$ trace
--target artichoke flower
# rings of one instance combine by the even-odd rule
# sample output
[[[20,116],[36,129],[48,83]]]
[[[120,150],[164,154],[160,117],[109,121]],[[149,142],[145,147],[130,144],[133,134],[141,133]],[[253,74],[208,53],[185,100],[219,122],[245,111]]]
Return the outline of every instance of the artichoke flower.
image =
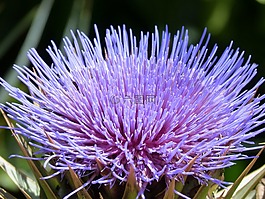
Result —
[[[12,86],[2,78],[1,84],[16,101],[3,103],[1,107],[8,117],[16,121],[14,126],[8,121],[9,125],[25,156],[14,155],[14,156],[27,159],[35,173],[40,191],[37,196],[52,198],[73,198],[77,196],[83,198],[214,198],[217,188],[228,186],[223,177],[224,168],[234,165],[234,161],[249,158],[243,151],[261,148],[257,146],[247,147],[244,143],[251,144],[248,140],[263,132],[259,125],[264,124],[264,105],[261,101],[265,98],[265,95],[256,95],[258,87],[263,84],[264,79],[260,79],[253,88],[247,89],[247,85],[257,73],[257,64],[251,63],[250,57],[245,60],[244,53],[238,49],[234,50],[231,43],[218,58],[216,45],[210,50],[207,46],[210,38],[205,29],[198,44],[189,44],[188,31],[183,28],[172,37],[166,28],[161,37],[157,28],[150,34],[142,33],[139,40],[133,34],[132,30],[127,31],[125,26],[107,30],[103,45],[95,25],[96,39],[90,40],[83,32],[72,33],[73,42],[68,38],[64,38],[64,51],[59,50],[53,41],[47,51],[52,60],[51,64],[41,58],[35,49],[29,49],[28,57],[34,68],[14,65],[20,80],[28,89],[28,93]]]

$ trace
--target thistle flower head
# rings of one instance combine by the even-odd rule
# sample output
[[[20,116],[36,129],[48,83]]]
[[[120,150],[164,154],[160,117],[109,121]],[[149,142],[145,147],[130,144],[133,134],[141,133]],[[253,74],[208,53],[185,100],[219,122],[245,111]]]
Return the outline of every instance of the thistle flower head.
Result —
[[[248,157],[240,153],[248,149],[242,144],[263,131],[258,128],[263,122],[264,106],[261,102],[264,96],[255,96],[256,90],[265,81],[261,79],[253,88],[246,90],[246,86],[256,74],[257,64],[250,64],[250,58],[245,61],[239,49],[232,50],[232,42],[219,57],[216,56],[217,48],[216,44],[210,51],[207,47],[209,39],[205,32],[197,45],[189,45],[188,32],[183,29],[171,37],[166,28],[160,39],[158,30],[151,34],[142,33],[139,42],[130,29],[129,34],[124,27],[115,30],[112,26],[106,33],[105,41],[102,45],[96,28],[97,38],[92,41],[82,33],[77,31],[77,37],[72,33],[73,43],[68,38],[64,38],[64,51],[60,51],[54,43],[47,50],[53,63],[48,66],[33,48],[27,54],[34,68],[14,66],[19,78],[28,88],[29,94],[1,80],[2,85],[19,103],[6,103],[3,107],[10,117],[17,121],[15,132],[29,139],[31,145],[39,149],[36,153],[43,154],[44,163],[56,171],[54,175],[63,174],[71,167],[81,178],[86,177],[87,184],[97,184],[112,185],[116,182],[126,182],[129,174],[130,168],[134,169],[136,180],[143,196],[147,185],[162,179],[167,183],[173,179],[181,182],[185,176],[192,176],[202,183],[213,181],[222,184],[211,176],[211,171],[231,166],[235,160]]]

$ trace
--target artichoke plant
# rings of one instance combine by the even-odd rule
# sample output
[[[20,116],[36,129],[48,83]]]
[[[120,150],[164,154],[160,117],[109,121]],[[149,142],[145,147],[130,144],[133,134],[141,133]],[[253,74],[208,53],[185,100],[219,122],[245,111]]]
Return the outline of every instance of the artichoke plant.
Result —
[[[36,178],[31,179],[19,171],[5,160],[1,158],[1,166],[17,184],[27,198],[143,198],[187,198],[241,198],[255,196],[262,193],[262,181],[265,171],[265,166],[247,176],[246,175],[262,151],[255,157],[249,157],[243,153],[248,150],[261,149],[261,145],[257,146],[248,140],[263,132],[265,106],[262,102],[265,96],[256,94],[259,86],[265,81],[261,79],[249,90],[245,88],[257,73],[257,65],[251,63],[250,57],[244,61],[244,54],[238,49],[234,50],[231,43],[218,58],[216,45],[210,50],[207,46],[210,38],[205,29],[199,43],[194,45],[189,43],[188,30],[182,29],[172,37],[166,28],[161,37],[157,28],[150,34],[142,33],[138,41],[132,30],[127,31],[126,26],[108,29],[103,43],[95,26],[96,37],[93,41],[80,31],[72,32],[72,40],[64,37],[64,50],[59,50],[54,42],[47,50],[52,62],[41,58],[35,49],[30,49],[27,55],[34,68],[15,65],[19,80],[27,87],[28,91],[12,86],[2,78],[0,83],[15,100],[1,105],[3,115],[6,119],[9,128],[23,152],[23,156],[16,155],[12,157],[26,158]],[[224,181],[224,169],[233,165],[235,161],[249,158],[255,158],[234,184]],[[2,189],[0,193],[2,198],[13,198]],[[10,119],[16,122],[14,126]]]

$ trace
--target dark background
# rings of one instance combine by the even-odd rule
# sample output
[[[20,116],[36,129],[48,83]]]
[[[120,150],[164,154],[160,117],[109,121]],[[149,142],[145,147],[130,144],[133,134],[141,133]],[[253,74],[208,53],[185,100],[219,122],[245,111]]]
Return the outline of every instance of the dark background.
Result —
[[[154,27],[156,24],[161,32],[168,24],[169,31],[173,34],[183,26],[189,30],[190,40],[193,43],[198,42],[201,34],[206,26],[211,35],[210,48],[216,43],[219,45],[219,53],[234,40],[234,48],[240,47],[241,51],[245,51],[245,58],[252,54],[252,62],[259,64],[258,70],[258,74],[249,86],[253,86],[256,81],[265,75],[265,51],[264,47],[265,41],[265,1],[243,0],[171,0],[134,0],[130,1],[122,0],[78,0],[74,1],[68,0],[22,0],[1,0],[0,5],[0,75],[13,85],[20,85],[11,66],[15,63],[19,65],[29,65],[26,55],[26,51],[31,47],[36,47],[42,57],[49,59],[45,50],[53,39],[58,46],[61,46],[62,37],[66,35],[70,35],[70,29],[74,30],[78,29],[84,31],[92,39],[95,35],[93,31],[93,25],[97,24],[101,36],[104,37],[106,28],[114,26],[126,24],[126,28],[132,28],[134,34],[139,37],[141,31],[145,32],[154,32]],[[10,155],[19,151],[9,132],[0,130],[0,155],[6,158]],[[227,170],[227,180],[234,180],[246,165],[249,161],[241,161],[238,165]],[[1,171],[0,174],[0,187],[16,192],[16,188]],[[18,167],[28,171],[27,165],[25,161],[17,159],[10,159],[10,161]],[[10,100],[5,92],[1,88],[0,93],[0,102],[4,102]],[[260,158],[255,168],[264,163],[264,158]],[[265,86],[261,86],[259,90],[261,94],[265,94]],[[256,141],[264,141],[264,134],[258,137]],[[4,125],[3,120],[0,125]],[[256,151],[250,154],[254,155]]]

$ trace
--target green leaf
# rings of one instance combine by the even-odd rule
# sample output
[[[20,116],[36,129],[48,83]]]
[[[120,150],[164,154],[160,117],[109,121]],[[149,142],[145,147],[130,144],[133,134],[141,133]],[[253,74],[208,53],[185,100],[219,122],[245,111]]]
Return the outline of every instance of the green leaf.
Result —
[[[235,193],[239,191],[240,189],[239,185],[242,183],[240,182],[244,183],[243,180],[247,174],[256,162],[257,158],[254,158],[241,174],[229,189],[227,193],[225,195],[224,199],[231,199],[234,194],[235,197]],[[263,150],[264,150],[265,146],[258,152],[257,157],[259,157]],[[253,186],[253,184],[249,182],[245,189],[249,189],[249,185],[250,186]],[[240,190],[240,194],[244,195],[245,194],[246,194],[243,189],[241,192]],[[258,181],[263,177],[263,176],[261,177],[260,177]],[[258,171],[261,172],[265,172],[265,171],[261,170],[263,171]],[[246,179],[248,180],[249,178],[247,177]],[[248,191],[249,192],[251,190],[248,190]],[[258,183],[257,181],[256,185]],[[261,168],[263,168],[262,166]],[[264,175],[264,173],[262,174]],[[242,198],[241,196],[240,198]]]
[[[238,199],[245,198],[251,190],[253,190],[255,187],[259,182],[265,175],[265,165],[263,165],[263,166],[256,170],[251,173],[244,178],[233,195],[233,199]]]
[[[42,166],[39,161],[35,161],[28,159],[27,160],[27,161],[37,180],[40,186],[42,192],[43,191],[44,192],[47,198],[59,198],[55,195],[57,195],[55,191],[59,184],[56,178],[53,178],[46,181],[41,179],[42,178],[48,175],[46,171]],[[32,154],[31,149],[22,137],[16,134],[12,129],[14,128],[12,123],[11,123],[6,115],[2,109],[0,109],[0,111],[2,114],[8,125],[11,129],[11,132],[16,141],[22,152],[25,157],[32,157]]]
[[[39,198],[40,193],[40,189],[36,181],[30,178],[12,165],[10,163],[0,156],[0,166],[7,174],[11,179],[18,187],[26,197],[27,198],[33,198],[31,199],[37,198],[35,199]]]
[[[29,61],[26,55],[27,52],[30,48],[35,47],[38,45],[42,35],[53,4],[54,0],[43,0],[39,6],[37,10],[36,14],[28,32],[25,40],[15,61],[16,65],[26,65],[30,62]],[[14,70],[9,70],[7,74],[5,75],[4,79],[12,85],[17,85],[19,81],[17,77],[17,72]],[[5,102],[9,96],[5,92],[3,87],[0,88],[1,98],[1,102]]]
[[[26,56],[26,53],[30,48],[35,47],[38,45],[42,35],[52,7],[54,0],[42,0],[42,2],[40,4],[36,14],[29,30],[25,40],[22,47],[21,46],[20,52],[15,62],[16,63],[19,65],[27,64],[29,62]]]
[[[174,191],[175,189],[175,179],[172,179],[166,192],[165,193],[165,194],[163,198],[164,199],[173,199],[175,195]]]
[[[211,193],[212,195],[218,187],[219,186],[212,182],[209,182],[207,186],[205,185],[201,185],[197,192],[193,198],[194,199],[208,198],[206,197],[209,196],[211,197]],[[217,169],[219,170],[212,171],[210,175],[214,178],[218,179],[223,180],[223,169]]]
[[[183,182],[185,183],[182,183],[182,181],[179,181],[175,183],[175,190],[179,192],[180,193],[182,193],[184,188],[188,188],[189,187],[184,187],[186,181],[188,176],[186,175],[183,176]],[[191,160],[190,161],[187,166],[185,170],[185,172],[189,172],[190,171],[198,156],[196,156]],[[176,198],[178,198],[178,195],[176,195]]]
[[[91,17],[92,13],[92,8],[93,1],[91,0],[77,0],[73,2],[73,4],[69,18],[68,18],[66,26],[65,26],[63,35],[66,36],[70,36],[70,30],[74,30],[78,29],[83,32],[87,34],[90,26]],[[60,48],[63,48],[63,44],[62,42]]]
[[[69,165],[69,171],[71,179],[72,186],[74,186],[74,189],[78,189],[78,188],[82,187],[83,183],[79,178],[72,168]],[[88,199],[92,199],[92,198],[89,194],[85,188],[82,188],[81,190],[77,192],[78,198],[82,199],[84,198]]]
[[[135,172],[132,166],[131,165],[127,181],[125,188],[125,189],[122,199],[135,199],[137,197],[139,190],[139,188],[137,184],[135,176]]]
[[[256,196],[256,192],[257,191],[254,190],[250,191],[246,197],[243,199],[262,199],[264,198],[259,198]]]
[[[33,19],[36,12],[36,6],[35,6],[15,25],[14,26],[10,32],[1,40],[0,47],[0,57],[1,59],[4,55],[17,40],[21,35],[30,25]]]
[[[255,0],[261,4],[265,4],[265,0]]]
[[[0,189],[0,198],[3,199],[16,199],[16,198],[5,190],[1,188]]]

